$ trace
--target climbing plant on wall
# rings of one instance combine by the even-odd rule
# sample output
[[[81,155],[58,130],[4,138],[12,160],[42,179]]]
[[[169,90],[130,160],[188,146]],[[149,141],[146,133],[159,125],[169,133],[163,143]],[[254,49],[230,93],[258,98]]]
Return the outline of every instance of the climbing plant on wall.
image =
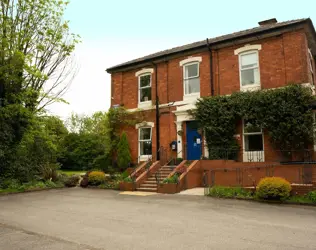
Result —
[[[249,92],[239,92],[235,93],[230,96],[223,96],[205,97],[199,100],[196,105],[196,109],[191,111],[192,114],[199,123],[201,128],[205,131],[206,142],[210,151],[215,148],[236,149],[237,143],[235,137],[237,123],[242,119],[250,119],[254,121],[256,126],[260,126],[263,130],[267,132],[272,143],[278,149],[285,150],[306,148],[313,140],[314,123],[310,106],[315,99],[310,89],[297,84],[293,84],[286,87],[270,90],[264,90]]]
[[[127,127],[134,126],[138,123],[139,123],[143,122],[145,118],[145,113],[141,110],[137,110],[133,112],[128,111],[123,107],[119,107],[115,108],[110,108],[107,114],[108,119],[107,122],[108,122],[107,126],[109,131],[109,135],[111,143],[111,155],[114,156],[117,150],[117,147],[122,133]]]

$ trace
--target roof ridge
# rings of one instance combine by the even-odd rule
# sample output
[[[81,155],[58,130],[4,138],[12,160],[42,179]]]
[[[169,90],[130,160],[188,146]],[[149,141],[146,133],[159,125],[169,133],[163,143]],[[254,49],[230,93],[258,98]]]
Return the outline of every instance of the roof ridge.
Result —
[[[208,38],[209,42],[212,43],[221,42],[233,38],[241,37],[246,35],[250,35],[257,32],[266,31],[274,28],[283,27],[289,25],[306,21],[311,18],[302,18],[298,19],[294,19],[286,21],[270,24],[266,24],[262,26],[258,26],[251,28],[239,31],[218,36],[210,38]],[[143,56],[136,59],[130,60],[120,64],[114,66],[107,69],[107,71],[110,71],[120,67],[128,66],[128,65],[136,63],[140,63],[146,60],[153,59],[158,57],[191,49],[197,48],[203,45],[207,45],[206,39],[187,44],[178,46],[168,49],[163,50]]]

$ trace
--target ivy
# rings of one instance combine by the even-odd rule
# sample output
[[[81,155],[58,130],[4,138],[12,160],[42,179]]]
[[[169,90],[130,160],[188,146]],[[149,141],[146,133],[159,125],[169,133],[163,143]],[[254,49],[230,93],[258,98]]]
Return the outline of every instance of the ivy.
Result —
[[[238,144],[234,136],[236,133],[236,128],[241,119],[250,119],[255,122],[254,126],[258,126],[267,132],[272,143],[276,149],[285,150],[302,149],[307,148],[313,140],[314,128],[312,113],[310,106],[315,99],[310,90],[298,84],[293,84],[286,87],[270,90],[263,90],[251,92],[238,92],[234,93],[230,96],[223,96],[205,97],[199,100],[196,105],[196,109],[191,111],[192,114],[199,123],[201,128],[204,130],[207,144],[209,149],[219,148],[229,150],[235,150]]]
[[[127,111],[124,107],[119,107],[115,108],[110,108],[107,114],[108,120],[108,124],[107,126],[109,130],[109,137],[112,145],[111,152],[112,155],[116,155],[115,154],[117,150],[118,143],[119,143],[122,131],[123,129],[123,132],[126,127],[136,126],[135,125],[144,121],[144,113],[140,110],[139,110],[132,112]]]

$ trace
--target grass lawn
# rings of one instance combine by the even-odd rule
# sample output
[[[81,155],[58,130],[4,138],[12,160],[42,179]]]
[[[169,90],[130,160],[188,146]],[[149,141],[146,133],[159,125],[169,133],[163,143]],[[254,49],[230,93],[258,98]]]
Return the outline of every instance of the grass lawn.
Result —
[[[63,173],[69,176],[74,175],[80,175],[85,174],[85,171],[81,170],[83,171],[79,171],[65,170],[60,170],[57,172]]]
[[[0,189],[0,194],[11,193],[16,193],[20,191],[17,189]]]

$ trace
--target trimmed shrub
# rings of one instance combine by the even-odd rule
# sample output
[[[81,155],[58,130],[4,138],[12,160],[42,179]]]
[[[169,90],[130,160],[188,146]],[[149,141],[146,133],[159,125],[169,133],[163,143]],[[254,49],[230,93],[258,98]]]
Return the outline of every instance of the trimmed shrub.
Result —
[[[308,199],[314,203],[316,203],[316,190],[312,191],[307,194]]]
[[[240,187],[228,187],[218,186],[214,186],[209,189],[209,191],[208,195],[213,197],[226,198],[252,198],[252,192]]]
[[[122,176],[120,176],[122,180],[123,178],[123,180],[128,177],[129,177],[130,174],[129,173],[126,169],[121,175]]]
[[[105,176],[104,172],[98,171],[93,171],[89,173],[88,177],[88,181],[89,185],[96,186],[101,185],[99,184],[104,184],[105,182]]]
[[[284,178],[278,177],[267,177],[262,179],[261,179],[257,187],[256,194],[257,197],[261,199],[274,200],[283,200],[287,199],[290,195],[291,188],[291,184],[286,180]]]
[[[177,173],[172,176],[163,180],[163,182],[164,184],[171,183],[175,184],[178,183],[179,179],[179,177]]]
[[[124,182],[132,183],[133,181],[131,177],[126,177],[125,179],[124,177]]]
[[[64,183],[66,187],[73,187],[77,186],[78,183],[80,179],[80,176],[78,175],[71,175],[73,176],[69,176],[65,181],[65,183]]]
[[[118,144],[117,155],[117,161],[118,167],[122,170],[124,170],[128,168],[131,162],[131,156],[128,141],[127,136],[125,132],[123,132],[119,142]]]

